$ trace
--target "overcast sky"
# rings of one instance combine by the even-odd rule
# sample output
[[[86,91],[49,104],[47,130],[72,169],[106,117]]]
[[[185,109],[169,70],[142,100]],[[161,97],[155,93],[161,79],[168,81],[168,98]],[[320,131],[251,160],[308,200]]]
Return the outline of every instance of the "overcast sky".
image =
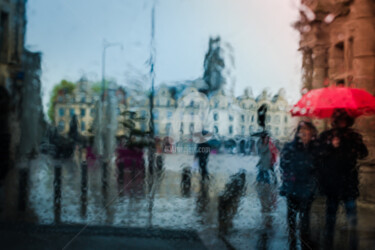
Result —
[[[203,75],[203,60],[208,47],[209,37],[218,35],[233,46],[236,65],[235,72],[236,78],[235,95],[242,94],[244,88],[250,86],[256,96],[265,87],[275,94],[280,87],[285,88],[289,99],[299,95],[301,68],[301,57],[298,48],[299,34],[290,26],[298,17],[298,0],[157,0],[155,26],[156,60],[156,86],[160,83],[195,79]],[[125,85],[129,75],[146,74],[149,69],[146,63],[150,53],[151,16],[152,0],[29,0],[27,8],[27,22],[26,46],[33,51],[41,51],[43,55],[42,72],[43,104],[47,105],[50,93],[54,85],[62,79],[77,81],[83,74],[90,80],[97,81],[101,79],[101,60],[103,40],[122,43],[124,48],[112,47],[107,50],[106,75],[115,79],[119,85]],[[145,88],[149,88],[151,83],[145,82]]]

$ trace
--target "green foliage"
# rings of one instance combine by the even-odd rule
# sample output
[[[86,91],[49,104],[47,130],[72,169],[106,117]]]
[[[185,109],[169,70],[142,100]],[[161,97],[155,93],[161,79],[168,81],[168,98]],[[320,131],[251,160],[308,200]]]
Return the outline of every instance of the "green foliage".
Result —
[[[48,116],[51,122],[55,121],[54,120],[55,110],[55,106],[58,95],[62,90],[65,94],[72,94],[76,86],[76,84],[68,81],[66,80],[62,80],[59,84],[55,85],[52,91],[52,93],[50,99],[48,112]]]
[[[91,87],[92,91],[96,94],[101,94],[102,92],[102,83],[103,82],[100,81],[92,83]],[[109,87],[108,86],[108,81],[105,81],[105,88]]]

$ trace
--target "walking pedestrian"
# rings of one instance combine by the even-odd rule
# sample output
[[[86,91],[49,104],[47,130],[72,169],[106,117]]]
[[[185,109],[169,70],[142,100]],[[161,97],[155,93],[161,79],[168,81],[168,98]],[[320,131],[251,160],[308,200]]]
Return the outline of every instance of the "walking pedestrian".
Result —
[[[195,157],[197,160],[198,158],[199,169],[202,177],[202,181],[209,178],[208,175],[207,165],[208,163],[208,159],[210,152],[210,146],[207,142],[203,140],[203,141],[198,143],[196,148]],[[203,130],[202,133],[203,136],[207,135],[208,133],[207,131]]]
[[[276,176],[274,170],[274,164],[276,161],[278,152],[271,141],[270,137],[265,130],[257,135],[259,138],[256,143],[257,152],[259,157],[259,160],[256,166],[258,172],[256,178],[256,186],[255,186],[261,205],[262,219],[263,223],[262,223],[264,232],[270,233],[272,228],[272,217],[271,215],[272,211],[276,209],[277,193],[277,182]]]
[[[282,174],[282,185],[280,189],[280,195],[286,197],[287,203],[287,215],[290,249],[296,249],[297,233],[297,215],[299,214],[300,237],[302,248],[310,248],[309,230],[310,222],[310,215],[309,215],[314,196],[315,191],[317,187],[316,172],[317,166],[316,155],[318,147],[317,140],[317,130],[314,125],[310,122],[301,121],[298,125],[294,139],[294,140],[286,144],[281,152],[280,161],[280,167]]]
[[[270,184],[271,182],[276,183],[276,177],[274,171],[274,166],[277,160],[278,151],[267,132],[262,132],[259,136],[259,138],[256,143],[256,147],[258,156],[259,156],[259,160],[256,166],[258,171],[257,178],[256,178],[258,183],[266,183]]]
[[[351,128],[354,123],[354,118],[350,117],[345,111],[339,109],[334,112],[332,122],[332,129],[324,132],[320,135],[320,139],[322,160],[320,165],[319,172],[320,186],[323,193],[326,197],[326,214],[325,237],[325,245],[327,249],[331,249],[333,245],[334,233],[336,219],[336,215],[340,202],[343,202],[345,208],[349,226],[351,230],[350,243],[352,248],[356,247],[357,241],[355,233],[357,222],[356,200],[359,195],[358,185],[359,185],[358,177],[357,160],[365,158],[368,154],[367,148],[363,142],[361,135]]]

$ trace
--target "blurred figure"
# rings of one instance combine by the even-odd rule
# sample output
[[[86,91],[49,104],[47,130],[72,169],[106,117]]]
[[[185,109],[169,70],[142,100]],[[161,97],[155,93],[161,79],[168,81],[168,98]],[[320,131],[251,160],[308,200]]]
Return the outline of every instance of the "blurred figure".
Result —
[[[354,123],[354,118],[350,117],[344,110],[336,110],[333,115],[332,124],[332,129],[324,132],[320,135],[322,161],[319,170],[320,184],[322,191],[326,196],[326,214],[325,247],[330,250],[333,246],[334,232],[336,219],[336,215],[339,203],[342,201],[345,207],[351,233],[350,240],[351,248],[356,248],[357,243],[356,230],[357,221],[356,200],[359,195],[358,185],[359,183],[358,178],[357,159],[364,159],[368,154],[368,150],[362,140],[362,136],[351,128]]]
[[[142,194],[143,190],[143,184],[145,176],[145,169],[143,155],[143,151],[141,147],[135,143],[134,137],[128,141],[124,138],[122,138],[116,150],[116,156],[117,154],[116,163],[118,171],[118,180],[119,194],[125,193],[138,195]]]
[[[197,146],[195,154],[195,159],[198,159],[199,168],[202,178],[203,182],[205,179],[209,179],[207,167],[208,159],[210,152],[210,144],[206,142],[205,137],[206,136],[209,134],[207,131],[203,130],[201,134],[202,134],[201,139],[197,144]]]
[[[237,212],[241,196],[244,194],[246,181],[246,171],[242,169],[237,173],[230,177],[230,181],[226,184],[225,188],[218,198],[219,203],[218,206],[218,211],[219,229],[220,233],[226,234],[231,227],[232,229],[232,223],[233,219]]]
[[[89,169],[94,169],[94,168],[96,165],[98,158],[98,157],[94,152],[93,145],[94,143],[93,138],[89,138],[89,142],[88,145],[86,149],[86,159],[87,165]]]
[[[191,168],[189,165],[185,164],[182,167],[181,182],[180,184],[182,196],[185,197],[190,197],[191,189],[191,176],[192,178]]]
[[[317,163],[316,155],[318,147],[317,140],[317,130],[311,122],[307,122],[301,121],[298,125],[294,140],[286,144],[281,152],[280,163],[280,168],[282,172],[282,185],[280,189],[280,195],[285,196],[287,200],[287,214],[289,234],[290,249],[296,249],[296,234],[297,228],[296,226],[297,214],[299,214],[300,222],[300,236],[302,249],[303,248],[311,249],[309,237],[310,215],[309,215],[314,196],[315,191],[317,187],[316,175]]]
[[[277,181],[274,170],[274,165],[277,160],[278,151],[271,140],[271,139],[267,132],[262,132],[258,135],[259,137],[256,143],[256,147],[259,158],[257,165],[256,165],[258,172],[256,179],[258,183],[265,183],[269,184],[274,183]]]
[[[277,181],[276,176],[274,170],[274,165],[277,160],[277,156],[278,152],[271,141],[271,138],[265,130],[263,132],[257,133],[252,136],[259,136],[259,138],[256,142],[256,150],[259,157],[259,160],[256,167],[258,171],[256,179],[256,190],[261,204],[262,222],[260,234],[257,244],[257,249],[267,249],[269,245],[269,240],[273,234],[272,226],[273,222],[272,212],[276,209],[277,195]]]

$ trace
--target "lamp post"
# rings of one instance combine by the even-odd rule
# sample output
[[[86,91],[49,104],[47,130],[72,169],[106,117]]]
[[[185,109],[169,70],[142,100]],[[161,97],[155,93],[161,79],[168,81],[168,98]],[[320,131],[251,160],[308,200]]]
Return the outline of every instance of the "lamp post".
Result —
[[[155,45],[155,8],[156,2],[154,1],[151,14],[151,34],[150,49],[151,47],[150,54],[150,69],[151,89],[149,98],[150,100],[149,106],[150,112],[150,118],[149,125],[150,135],[152,143],[149,147],[149,157],[148,155],[149,164],[148,168],[151,175],[153,174],[154,164],[155,147],[154,142],[154,123],[153,112],[154,104],[153,106],[154,96],[154,89],[155,73],[154,69],[155,61],[155,56],[156,52]]]
[[[102,57],[102,95],[101,97],[103,105],[100,105],[100,106],[102,113],[102,117],[106,117],[105,111],[106,109],[106,105],[104,105],[105,101],[105,64],[106,50],[111,47],[120,46],[121,50],[123,47],[121,43],[110,43],[104,40],[103,46]],[[108,155],[105,155],[102,161],[102,183],[103,203],[106,204],[107,196],[107,179],[108,158],[107,160]],[[110,145],[109,147],[108,142],[106,146],[105,140],[108,135],[103,130],[103,128],[100,128],[99,135],[98,135],[103,146],[104,151],[102,152],[108,152],[104,154],[108,154]],[[111,104],[109,103],[108,102],[107,106]]]
[[[118,46],[120,46],[120,47],[122,51],[123,47],[122,43],[110,43],[105,40],[104,40],[103,44],[102,59],[102,101],[104,101],[105,85],[105,64],[106,52],[107,48]]]

